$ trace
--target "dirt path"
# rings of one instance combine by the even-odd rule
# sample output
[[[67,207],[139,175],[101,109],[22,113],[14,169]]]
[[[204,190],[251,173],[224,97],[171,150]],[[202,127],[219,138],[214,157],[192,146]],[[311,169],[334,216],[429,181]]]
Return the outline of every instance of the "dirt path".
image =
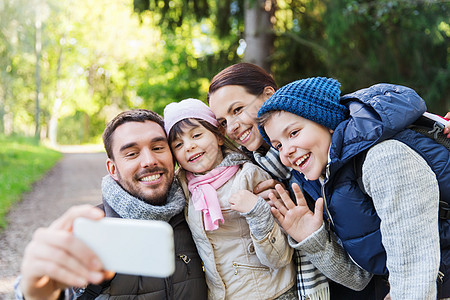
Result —
[[[19,272],[22,257],[25,246],[31,240],[33,232],[39,227],[46,226],[63,213],[70,206],[82,204],[98,204],[101,200],[101,179],[106,173],[105,161],[106,157],[105,153],[80,153],[87,149],[81,148],[63,149],[70,152],[65,153],[63,159],[40,181],[35,184],[31,192],[23,196],[23,200],[12,209],[8,216],[9,227],[0,234],[0,299],[14,299],[13,288],[13,283]]]

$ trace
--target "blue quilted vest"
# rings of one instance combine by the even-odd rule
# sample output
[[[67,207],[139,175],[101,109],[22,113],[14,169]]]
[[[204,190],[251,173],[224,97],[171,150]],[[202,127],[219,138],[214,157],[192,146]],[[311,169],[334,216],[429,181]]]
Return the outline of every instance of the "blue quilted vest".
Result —
[[[345,249],[356,263],[369,272],[381,275],[389,273],[386,267],[386,253],[381,243],[380,220],[376,212],[371,198],[362,192],[356,180],[353,161],[355,156],[367,150],[374,145],[387,139],[395,139],[404,143],[420,154],[428,163],[435,173],[439,182],[440,200],[450,203],[450,153],[446,148],[431,139],[411,130],[405,128],[419,117],[426,109],[422,99],[412,90],[405,87],[387,84],[379,84],[342,97],[340,102],[350,109],[350,117],[338,126],[333,135],[330,150],[330,159],[327,168],[327,178],[323,189],[318,181],[305,181],[303,175],[295,171],[294,175],[301,183],[302,189],[315,199],[323,196],[326,202],[325,213],[331,224],[332,229],[341,240]],[[439,223],[441,250],[441,270],[447,275],[450,264],[450,222],[442,219]]]

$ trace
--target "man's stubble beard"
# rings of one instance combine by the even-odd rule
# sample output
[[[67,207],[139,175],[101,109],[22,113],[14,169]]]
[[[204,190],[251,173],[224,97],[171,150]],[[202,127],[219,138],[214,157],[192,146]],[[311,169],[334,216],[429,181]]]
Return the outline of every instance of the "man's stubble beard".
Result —
[[[155,187],[149,185],[147,193],[143,193],[142,189],[137,188],[139,184],[139,181],[133,177],[133,182],[137,183],[134,185],[128,181],[124,180],[118,171],[118,182],[121,187],[132,196],[147,203],[148,204],[157,206],[161,206],[166,204],[169,191],[173,181],[173,176],[172,179]],[[168,173],[164,173],[160,176],[166,176]],[[151,189],[151,196],[147,195]]]

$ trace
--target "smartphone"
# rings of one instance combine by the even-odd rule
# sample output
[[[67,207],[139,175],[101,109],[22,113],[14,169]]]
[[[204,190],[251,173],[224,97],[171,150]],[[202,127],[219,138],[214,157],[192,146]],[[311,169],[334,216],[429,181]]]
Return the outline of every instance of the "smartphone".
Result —
[[[105,270],[113,271],[119,273],[125,274],[158,277],[167,277],[173,274],[175,267],[175,261],[173,231],[172,227],[166,222],[160,221],[140,220],[136,220],[116,218],[104,218],[100,220],[92,220],[84,218],[77,218],[74,222],[73,231],[74,235],[82,241],[95,252],[102,262]]]

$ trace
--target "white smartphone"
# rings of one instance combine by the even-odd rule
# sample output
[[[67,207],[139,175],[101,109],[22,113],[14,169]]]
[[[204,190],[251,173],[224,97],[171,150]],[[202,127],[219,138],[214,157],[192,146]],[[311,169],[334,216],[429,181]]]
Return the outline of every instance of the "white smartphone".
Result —
[[[105,218],[96,221],[84,218],[77,218],[74,222],[73,231],[74,235],[81,240],[90,248],[95,252],[102,262],[105,269],[119,273],[137,275],[159,277],[166,277],[172,275],[175,269],[175,257],[174,250],[173,229],[168,223],[161,221],[136,220],[116,218]]]

